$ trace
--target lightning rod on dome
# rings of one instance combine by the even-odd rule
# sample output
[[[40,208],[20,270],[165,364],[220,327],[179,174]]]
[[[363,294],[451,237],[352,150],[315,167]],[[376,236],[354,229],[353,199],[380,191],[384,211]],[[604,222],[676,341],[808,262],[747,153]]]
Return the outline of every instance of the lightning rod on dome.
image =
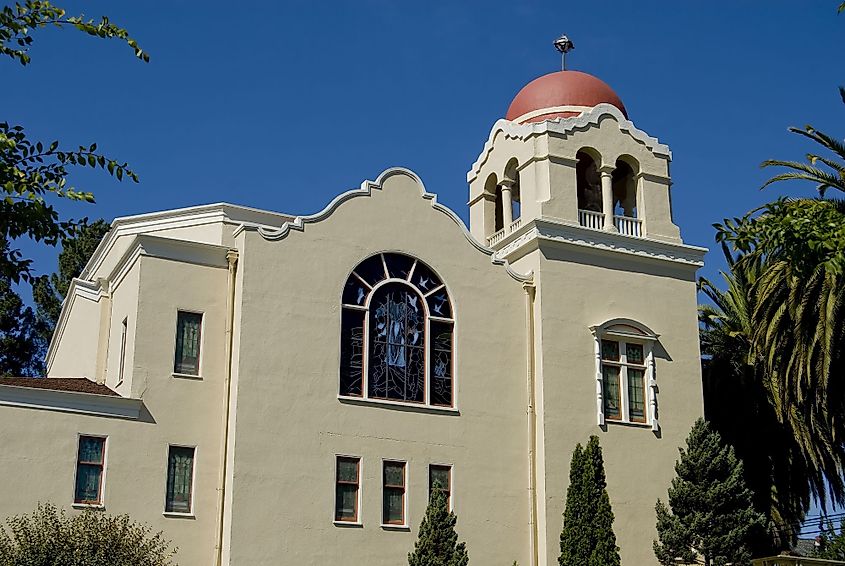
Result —
[[[562,57],[562,69],[566,71],[566,54],[571,51],[575,48],[574,44],[565,34],[557,38],[553,43],[556,50],[560,52]]]

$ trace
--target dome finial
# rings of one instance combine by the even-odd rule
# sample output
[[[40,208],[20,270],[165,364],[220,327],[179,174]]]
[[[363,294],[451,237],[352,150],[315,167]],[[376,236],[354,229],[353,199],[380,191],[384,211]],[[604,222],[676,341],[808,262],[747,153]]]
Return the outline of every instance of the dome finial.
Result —
[[[562,70],[566,70],[566,54],[575,48],[574,44],[565,34],[562,35],[553,42],[554,47],[561,53],[562,57]]]

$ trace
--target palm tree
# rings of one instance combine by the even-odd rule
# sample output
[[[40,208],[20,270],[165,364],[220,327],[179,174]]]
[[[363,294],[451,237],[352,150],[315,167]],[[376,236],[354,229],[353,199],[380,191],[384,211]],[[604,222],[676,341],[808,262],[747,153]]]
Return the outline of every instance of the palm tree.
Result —
[[[790,127],[789,131],[805,137],[815,142],[834,155],[835,159],[811,153],[806,155],[807,163],[794,161],[774,160],[767,160],[762,163],[762,167],[778,166],[785,167],[790,170],[774,176],[765,183],[763,187],[779,181],[790,180],[803,180],[815,183],[819,194],[823,197],[828,189],[833,188],[845,193],[845,143],[817,130],[808,124],[804,129]],[[845,104],[845,88],[840,87],[839,92]],[[845,2],[838,8],[841,13],[845,7]]]
[[[706,418],[735,449],[738,457],[744,461],[746,482],[754,493],[754,507],[767,518],[768,538],[754,541],[754,553],[758,555],[775,553],[789,547],[796,535],[810,504],[810,473],[800,446],[794,439],[789,428],[777,419],[763,367],[752,350],[755,323],[753,317],[756,307],[755,286],[765,268],[761,257],[734,257],[723,242],[722,248],[730,270],[721,274],[727,287],[724,292],[706,278],[700,279],[699,288],[713,303],[699,306],[703,360],[703,378]]]

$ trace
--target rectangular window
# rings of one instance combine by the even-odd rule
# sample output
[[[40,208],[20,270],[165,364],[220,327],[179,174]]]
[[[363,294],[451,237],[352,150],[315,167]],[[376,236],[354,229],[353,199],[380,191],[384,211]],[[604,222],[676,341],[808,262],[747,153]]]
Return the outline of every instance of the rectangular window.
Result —
[[[202,314],[178,310],[177,321],[176,346],[174,368],[174,373],[195,376],[199,375],[201,336]]]
[[[105,444],[105,437],[80,436],[79,440],[76,473],[76,480],[74,502],[80,504],[102,505],[102,495],[104,468]]]
[[[128,323],[128,318],[124,318],[121,324],[121,338],[120,353],[119,366],[118,385],[120,385],[124,380],[125,357]]]
[[[169,446],[168,461],[165,512],[190,514],[192,510],[192,487],[194,471],[195,448],[191,447]]]
[[[613,340],[601,340],[601,365],[604,412],[605,419],[637,423],[647,423],[646,390],[646,360],[647,348],[641,343],[631,343]]]
[[[360,463],[360,458],[338,456],[336,464],[336,488],[335,521],[358,523],[358,510]]]
[[[385,461],[383,465],[383,524],[388,525],[405,525],[405,472],[406,464],[403,462]]]
[[[445,495],[447,505],[447,509],[451,509],[451,466],[445,465],[431,465],[429,468],[429,499],[436,489]]]

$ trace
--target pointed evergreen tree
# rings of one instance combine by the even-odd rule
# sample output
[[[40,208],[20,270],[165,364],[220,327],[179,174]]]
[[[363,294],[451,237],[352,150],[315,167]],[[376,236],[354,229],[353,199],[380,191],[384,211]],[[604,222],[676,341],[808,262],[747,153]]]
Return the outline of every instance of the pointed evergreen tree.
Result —
[[[443,491],[435,485],[423,520],[420,527],[418,538],[413,552],[408,555],[409,566],[465,566],[470,563],[464,542],[458,542],[458,536],[455,527],[457,519],[454,513],[448,510],[447,502]]]
[[[723,442],[719,434],[711,429],[706,421],[698,419],[688,436],[686,450],[680,448],[680,460],[675,463],[676,477],[668,491],[669,508],[659,499],[656,506],[659,542],[654,540],[654,550],[659,562],[665,566],[681,564],[704,564],[704,566],[745,565],[750,561],[749,543],[756,530],[764,526],[764,517],[752,506],[752,492],[745,486],[743,464],[736,456],[732,447]]]
[[[589,559],[590,549],[589,539],[590,517],[590,510],[584,487],[585,473],[584,475],[585,464],[583,448],[579,442],[575,448],[571,460],[563,527],[560,537],[560,556],[558,560],[560,566],[574,566],[580,564],[586,564]]]
[[[612,526],[614,519],[607,490],[602,454],[598,437],[592,435],[586,449],[578,443],[573,454],[570,470],[570,483],[567,493],[567,500],[564,515],[564,524],[560,539],[561,554],[558,561],[561,566],[619,566],[620,559]]]
[[[608,493],[606,487],[606,478],[603,461],[603,457],[598,437],[593,435],[590,439],[584,454],[586,463],[585,472],[589,476],[585,483],[588,489],[588,495],[595,508],[592,520],[592,546],[588,566],[620,566],[620,557],[613,526],[614,517]]]

